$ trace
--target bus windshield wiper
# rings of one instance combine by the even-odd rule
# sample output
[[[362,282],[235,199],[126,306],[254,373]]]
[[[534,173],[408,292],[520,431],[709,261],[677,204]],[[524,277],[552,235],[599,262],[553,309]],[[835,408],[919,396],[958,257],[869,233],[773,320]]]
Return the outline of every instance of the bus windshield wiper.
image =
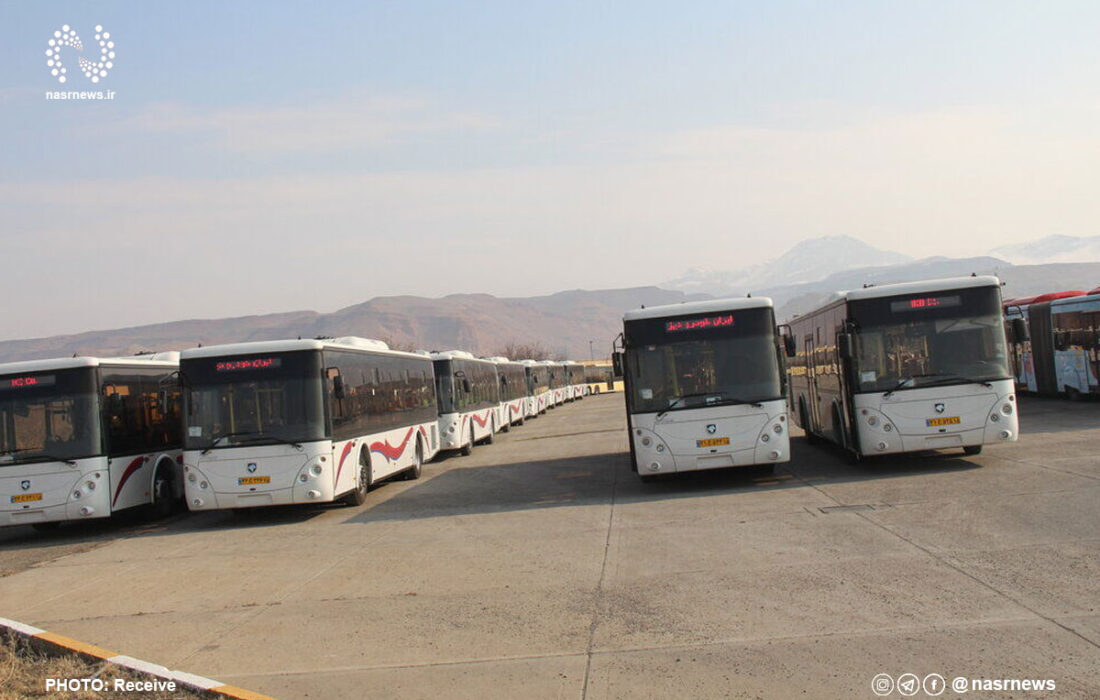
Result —
[[[988,388],[993,387],[988,381],[966,377],[962,375],[943,373],[928,373],[926,374],[917,374],[904,378],[895,386],[883,394],[883,398],[887,398],[893,393],[919,378],[930,378],[937,377],[943,380],[952,381],[956,381],[960,380],[966,383],[976,383]],[[941,382],[930,382],[924,386],[931,386],[943,383]]]
[[[279,443],[292,445],[297,449],[302,449],[301,445],[297,442],[269,434],[264,434],[257,431],[240,431],[221,434],[213,438],[210,444],[203,450],[201,454],[208,454],[218,443],[227,438],[232,437],[249,437],[253,440],[257,440],[268,439]]]
[[[70,459],[45,453],[40,453],[36,456],[48,460],[61,462],[69,466],[77,466],[76,462]],[[0,454],[0,461],[8,457],[14,462],[16,453],[37,451],[36,448],[21,448],[19,449],[7,450]]]
[[[718,391],[713,391],[709,392],[701,392],[682,395],[671,400],[666,408],[657,414],[656,419],[657,421],[671,410],[681,405],[684,400],[691,398],[707,397],[712,396],[721,397],[725,396],[724,392]],[[706,406],[748,404],[758,408],[763,405],[755,401],[731,397],[729,398],[721,398],[716,401],[706,403]]]

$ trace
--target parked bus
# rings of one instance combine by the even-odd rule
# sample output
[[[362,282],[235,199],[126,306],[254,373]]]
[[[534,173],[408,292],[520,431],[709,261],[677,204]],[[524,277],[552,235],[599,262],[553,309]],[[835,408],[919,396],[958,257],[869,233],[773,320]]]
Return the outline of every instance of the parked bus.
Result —
[[[46,530],[64,521],[104,518],[118,511],[148,505],[154,515],[167,515],[184,494],[178,461],[181,451],[180,423],[179,353],[161,353],[122,358],[79,357],[0,364],[0,491],[2,495],[0,525],[29,525]]]
[[[581,399],[587,394],[587,384],[585,381],[585,369],[580,363],[573,361],[564,361],[563,368],[565,374],[566,390],[566,401],[573,401]]]
[[[621,351],[614,353],[618,374],[624,376],[632,467],[645,481],[664,473],[757,465],[771,467],[790,458],[787,424],[786,380],[772,303],[767,297],[695,302],[639,309],[625,314]]]
[[[585,381],[587,389],[587,394],[597,394],[623,391],[623,379],[615,377],[611,360],[593,360],[582,362],[585,369]]]
[[[1018,427],[1013,381],[1009,371],[1006,340],[1001,315],[1000,282],[995,276],[975,276],[879,286],[844,292],[814,311],[792,320],[789,327],[799,349],[791,368],[791,394],[797,420],[811,439],[824,438],[847,449],[854,457],[956,447],[977,455],[984,445],[1017,440]]]
[[[183,461],[187,502],[191,511],[344,500],[349,506],[362,504],[370,487],[397,474],[413,480],[420,476],[423,464],[438,451],[437,412],[431,360],[425,355],[390,350],[383,342],[353,337],[330,339],[262,341],[191,349],[181,353],[185,425]]]
[[[548,406],[550,408],[554,408],[562,404],[565,399],[566,384],[565,379],[565,372],[562,363],[548,360],[545,360],[540,363],[547,369],[549,385],[551,394]]]
[[[528,398],[526,412],[526,417],[533,418],[545,413],[550,406],[552,395],[549,382],[550,371],[543,362],[532,360],[524,360],[520,362],[526,367]]]
[[[502,427],[496,418],[501,401],[497,370],[494,362],[477,358],[467,351],[447,351],[432,353],[439,406],[438,422],[441,439],[441,450],[458,450],[463,455],[470,455],[476,443],[492,444],[495,435]]]
[[[1005,318],[1013,368],[1018,390],[1047,394],[1061,394],[1073,399],[1083,396],[1100,394],[1100,289],[1091,292],[1075,291],[1052,293],[1026,298],[1008,300],[1004,302]]]
[[[526,370],[524,365],[504,357],[494,357],[489,359],[496,363],[500,386],[500,401],[497,422],[503,432],[507,432],[511,425],[523,425],[526,418],[528,392]]]

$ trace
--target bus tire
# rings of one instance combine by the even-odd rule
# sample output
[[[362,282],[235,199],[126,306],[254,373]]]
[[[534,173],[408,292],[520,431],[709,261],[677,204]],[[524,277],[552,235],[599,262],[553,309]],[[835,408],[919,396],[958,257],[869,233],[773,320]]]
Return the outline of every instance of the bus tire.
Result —
[[[162,461],[157,465],[154,476],[152,488],[151,499],[148,510],[151,517],[158,519],[166,517],[172,514],[180,497],[177,492],[172,466],[169,462]]]
[[[508,418],[504,422],[501,429],[501,432],[506,433],[510,432],[511,426],[510,414],[511,410],[509,406],[508,413]]]
[[[472,454],[474,446],[474,436],[473,425],[471,421],[471,424],[469,434],[469,439],[467,444],[463,445],[459,452],[463,456],[469,456]]]
[[[964,446],[963,450],[965,455],[972,456],[981,454],[983,446],[981,445],[975,445],[971,446]]]
[[[517,422],[517,426],[522,426],[525,424],[526,420],[525,410],[521,413]]]
[[[420,478],[422,474],[423,456],[423,449],[420,441],[418,438],[415,453],[415,459],[414,464],[403,473],[403,480],[416,480]]]
[[[808,418],[804,401],[800,400],[799,405],[799,419],[800,425],[804,431],[808,443],[812,445],[817,445],[820,441],[817,435],[812,430]]]
[[[357,506],[361,505],[365,502],[367,494],[371,487],[371,482],[373,477],[371,464],[369,455],[367,450],[361,450],[359,460],[359,472],[356,487],[343,498],[343,502],[350,506]]]
[[[488,445],[493,444],[495,436],[496,428],[495,422],[495,418],[491,418],[490,423],[490,429],[487,437],[483,439],[483,444]]]

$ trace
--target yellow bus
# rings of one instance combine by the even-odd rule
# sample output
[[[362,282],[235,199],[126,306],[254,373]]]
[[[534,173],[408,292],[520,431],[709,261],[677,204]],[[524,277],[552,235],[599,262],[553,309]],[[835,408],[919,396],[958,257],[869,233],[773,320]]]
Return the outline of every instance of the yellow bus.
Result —
[[[585,369],[586,392],[590,395],[623,391],[623,380],[614,378],[611,360],[590,360],[581,362]]]

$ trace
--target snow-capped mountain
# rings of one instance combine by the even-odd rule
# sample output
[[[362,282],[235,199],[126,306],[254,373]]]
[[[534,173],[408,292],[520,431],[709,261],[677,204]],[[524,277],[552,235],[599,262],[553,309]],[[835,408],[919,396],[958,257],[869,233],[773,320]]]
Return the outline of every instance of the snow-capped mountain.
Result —
[[[1084,237],[1061,235],[1052,235],[1030,242],[999,247],[991,250],[990,255],[1017,264],[1037,264],[1067,262],[1100,262],[1100,236]]]
[[[765,263],[734,270],[715,270],[703,267],[691,268],[678,278],[664,283],[659,286],[691,293],[705,293],[719,295],[735,295],[775,286],[815,282],[844,269],[885,266],[903,263],[912,260],[909,256],[876,248],[854,237],[840,235],[810,239],[800,242],[781,256]]]

